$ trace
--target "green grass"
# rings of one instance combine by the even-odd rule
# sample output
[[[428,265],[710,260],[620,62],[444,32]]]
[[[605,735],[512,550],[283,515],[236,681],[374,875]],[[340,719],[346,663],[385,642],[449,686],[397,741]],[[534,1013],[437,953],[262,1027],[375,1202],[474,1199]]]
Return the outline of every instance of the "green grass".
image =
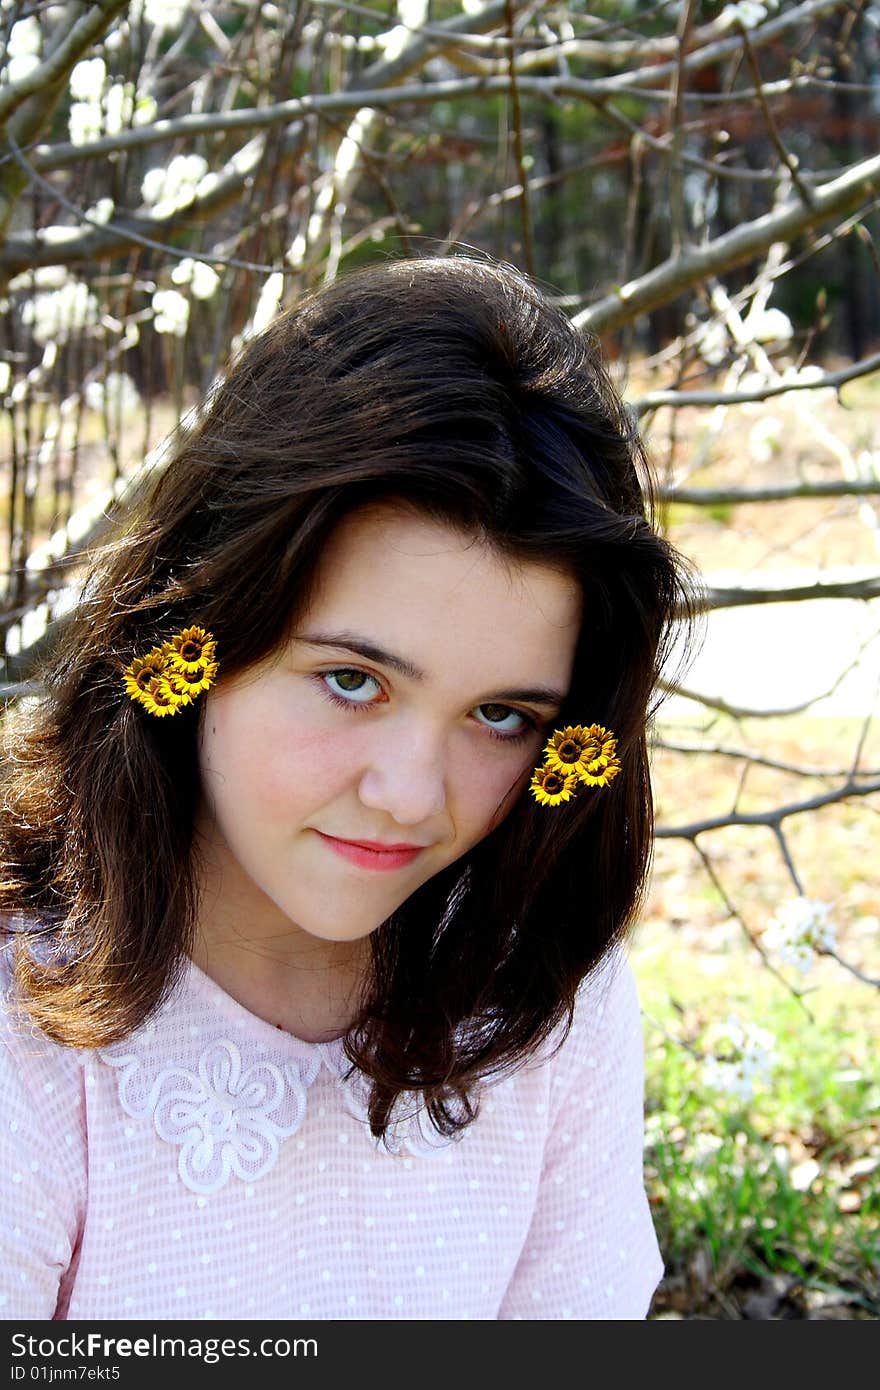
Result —
[[[653,1312],[674,1308],[680,1314],[733,1316],[748,1293],[782,1275],[804,1300],[834,1290],[862,1317],[880,1316],[880,1080],[876,1060],[876,994],[865,985],[838,978],[832,962],[821,963],[822,984],[807,997],[813,1019],[764,968],[734,959],[702,977],[674,946],[662,962],[653,950],[632,955],[646,1017],[646,1184],[667,1269]],[[770,1032],[776,1065],[747,1101],[713,1087],[699,1054],[713,1051],[712,1029],[731,1013]]]

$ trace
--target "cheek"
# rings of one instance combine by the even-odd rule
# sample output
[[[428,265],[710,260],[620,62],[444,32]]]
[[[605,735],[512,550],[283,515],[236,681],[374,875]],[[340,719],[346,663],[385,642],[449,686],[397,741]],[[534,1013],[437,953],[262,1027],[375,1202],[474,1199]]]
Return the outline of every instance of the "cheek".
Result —
[[[350,774],[352,750],[348,739],[309,711],[283,706],[278,699],[260,698],[259,692],[221,692],[206,712],[200,743],[200,765],[205,792],[218,809],[270,816],[298,805],[314,805]]]
[[[527,745],[522,746],[528,750],[518,749],[516,757],[499,758],[497,762],[468,763],[462,771],[457,788],[457,797],[467,827],[466,834],[472,844],[485,836],[503,821],[529,783],[541,746],[536,742],[534,751]]]

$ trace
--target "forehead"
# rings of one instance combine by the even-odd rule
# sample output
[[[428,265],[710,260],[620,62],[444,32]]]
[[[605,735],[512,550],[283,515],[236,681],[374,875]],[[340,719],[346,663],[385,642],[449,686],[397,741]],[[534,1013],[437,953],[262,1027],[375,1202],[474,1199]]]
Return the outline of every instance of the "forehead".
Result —
[[[582,593],[575,579],[548,566],[502,557],[481,538],[392,502],[372,505],[347,515],[335,529],[322,552],[309,607],[295,628],[295,637],[333,626],[365,635],[419,664],[432,679],[442,679],[446,671],[470,668],[486,675],[542,677],[568,683],[582,614]]]

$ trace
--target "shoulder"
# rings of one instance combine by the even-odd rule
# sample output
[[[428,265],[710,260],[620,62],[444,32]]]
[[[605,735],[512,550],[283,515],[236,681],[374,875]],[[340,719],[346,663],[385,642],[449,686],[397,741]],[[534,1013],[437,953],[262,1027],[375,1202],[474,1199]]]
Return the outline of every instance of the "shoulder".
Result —
[[[58,1305],[60,1278],[70,1266],[82,1232],[87,1202],[89,1165],[81,1053],[62,1046],[45,1036],[31,1021],[18,996],[11,964],[11,947],[4,941],[0,950],[0,1095],[3,1101],[0,1146],[0,1301],[9,1317],[52,1318]]]
[[[622,1034],[641,1028],[641,1015],[636,981],[623,945],[615,945],[581,983],[577,992],[570,1030],[560,1023],[553,1035],[553,1047],[562,1039],[560,1054],[569,1058],[582,1056],[597,1048],[606,1048]]]
[[[13,951],[15,943],[11,935],[0,941],[0,1088],[6,1100],[15,1093],[28,1097],[29,1112],[34,1122],[56,1120],[60,1109],[69,1110],[79,1105],[82,1082],[82,1051],[60,1045],[42,1032],[30,1017],[21,999],[14,973]]]
[[[44,1034],[30,1018],[19,997],[8,948],[0,949],[0,1094],[3,1098],[4,1125],[0,1126],[0,1171],[13,1173],[13,1180],[31,1185],[16,1188],[20,1201],[28,1195],[39,1207],[38,1192],[56,1192],[60,1205],[79,1200],[84,1193],[87,1164],[83,1052],[63,1046]]]
[[[636,981],[623,946],[615,946],[584,980],[578,990],[570,1030],[561,1023],[541,1052],[551,1077],[551,1096],[557,1102],[552,1108],[555,1113],[567,1098],[585,1091],[614,1093],[618,1104],[625,1093],[631,1093],[641,1103],[644,1064],[642,1020]]]

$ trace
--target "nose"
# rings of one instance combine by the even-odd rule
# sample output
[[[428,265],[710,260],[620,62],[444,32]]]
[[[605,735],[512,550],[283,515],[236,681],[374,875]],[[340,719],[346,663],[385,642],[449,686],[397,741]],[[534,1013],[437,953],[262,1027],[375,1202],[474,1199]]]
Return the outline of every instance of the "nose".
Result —
[[[445,757],[442,738],[428,729],[417,731],[410,726],[402,738],[398,728],[397,737],[386,737],[386,730],[381,731],[372,749],[372,755],[360,778],[359,795],[364,806],[386,813],[401,825],[415,826],[443,813],[447,802]]]

